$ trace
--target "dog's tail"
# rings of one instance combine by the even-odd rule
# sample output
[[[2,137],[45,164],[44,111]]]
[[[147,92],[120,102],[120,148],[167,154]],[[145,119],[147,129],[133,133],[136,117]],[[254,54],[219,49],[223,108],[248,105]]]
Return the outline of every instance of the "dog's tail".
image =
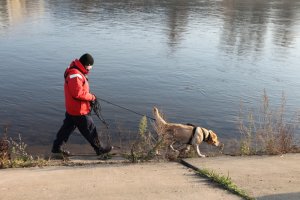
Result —
[[[160,115],[158,110],[155,106],[153,109],[153,115],[155,119],[155,123],[158,129],[163,129],[167,123]]]

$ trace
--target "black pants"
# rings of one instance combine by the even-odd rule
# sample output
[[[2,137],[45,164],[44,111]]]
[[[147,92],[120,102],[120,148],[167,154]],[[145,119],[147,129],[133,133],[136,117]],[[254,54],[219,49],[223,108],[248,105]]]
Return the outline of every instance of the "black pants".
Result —
[[[94,149],[95,151],[99,149],[101,147],[100,144],[97,131],[92,118],[91,115],[74,116],[67,114],[66,112],[64,121],[62,126],[58,132],[54,141],[53,144],[52,152],[56,152],[59,151],[63,143],[67,141],[69,137],[76,128],[78,128],[80,132],[84,137],[91,145]]]

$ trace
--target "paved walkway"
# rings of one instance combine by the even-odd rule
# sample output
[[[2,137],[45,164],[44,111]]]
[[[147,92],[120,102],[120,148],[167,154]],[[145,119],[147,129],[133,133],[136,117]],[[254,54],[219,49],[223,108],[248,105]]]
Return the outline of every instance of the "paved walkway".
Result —
[[[10,169],[0,170],[0,200],[32,200],[34,199],[53,200],[57,199],[62,200],[81,200],[85,199],[92,200],[106,199],[139,200],[169,199],[173,200],[180,199],[191,200],[193,199],[232,200],[241,198],[226,191],[218,187],[206,179],[195,175],[194,171],[189,169],[178,163],[169,162],[161,163],[130,164],[119,163],[120,159],[115,158],[108,164],[98,164],[100,161],[93,157],[79,157],[72,157],[71,162],[85,164],[84,166],[61,167],[28,168],[24,169]],[[281,199],[285,199],[300,200],[300,154],[288,154],[281,156],[265,156],[237,157],[223,156],[225,157],[200,158],[186,159],[187,162],[199,168],[207,168],[224,175],[229,175],[236,184],[250,194],[258,199],[270,199],[274,200]]]
[[[195,173],[178,163],[150,163],[146,164],[104,164],[80,167],[53,167],[22,169],[12,169],[0,170],[0,200],[35,200],[39,199],[46,200],[111,200],[154,200],[158,199],[162,200],[166,199],[177,200],[211,199],[216,200],[236,200],[240,198],[232,194],[213,185],[207,180],[195,175]]]
[[[292,200],[300,200],[300,154],[287,154],[280,156],[262,156],[240,157],[233,157],[227,156],[202,159],[186,159],[187,162],[199,168],[206,168],[211,169],[218,173],[221,173],[226,176],[229,175],[234,183],[245,190],[252,196],[258,199],[264,199],[281,200],[285,199]]]

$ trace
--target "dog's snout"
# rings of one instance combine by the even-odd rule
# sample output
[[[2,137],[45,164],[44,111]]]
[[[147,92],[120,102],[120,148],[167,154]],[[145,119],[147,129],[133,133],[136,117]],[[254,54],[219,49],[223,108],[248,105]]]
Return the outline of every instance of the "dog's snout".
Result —
[[[224,144],[224,143],[219,142],[219,145],[218,146],[220,150],[223,150],[225,145]]]

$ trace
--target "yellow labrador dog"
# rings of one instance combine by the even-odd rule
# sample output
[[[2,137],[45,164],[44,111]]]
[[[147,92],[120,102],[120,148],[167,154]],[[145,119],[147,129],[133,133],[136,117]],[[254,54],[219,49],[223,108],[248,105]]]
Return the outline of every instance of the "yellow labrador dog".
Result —
[[[205,155],[201,154],[200,150],[199,149],[199,145],[203,142],[207,142],[207,143],[215,146],[219,146],[221,144],[220,143],[216,134],[212,131],[201,127],[197,127],[193,125],[189,124],[185,125],[186,124],[170,123],[166,122],[161,116],[157,108],[155,106],[153,109],[153,113],[155,120],[155,127],[158,134],[169,142],[170,145],[169,145],[172,150],[178,152],[172,145],[177,142],[183,144],[187,145],[186,150],[186,152],[190,150],[190,146],[194,147],[199,157],[205,157]]]

